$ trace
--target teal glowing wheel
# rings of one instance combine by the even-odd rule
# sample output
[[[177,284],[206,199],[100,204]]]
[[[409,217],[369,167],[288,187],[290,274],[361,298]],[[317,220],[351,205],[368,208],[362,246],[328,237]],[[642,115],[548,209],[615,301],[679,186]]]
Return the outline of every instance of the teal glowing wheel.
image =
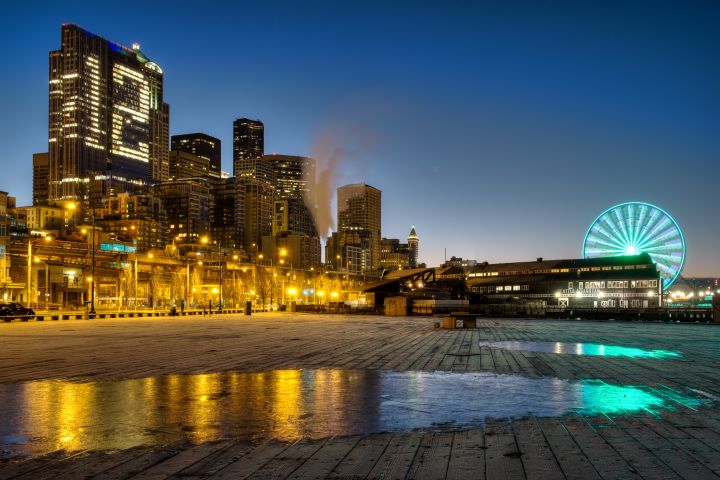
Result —
[[[657,266],[665,290],[669,288],[681,273],[685,261],[686,247],[684,236],[677,222],[666,212],[660,208],[644,202],[628,202],[611,207],[600,214],[593,222],[585,235],[582,254],[584,258],[591,258],[648,253]]]

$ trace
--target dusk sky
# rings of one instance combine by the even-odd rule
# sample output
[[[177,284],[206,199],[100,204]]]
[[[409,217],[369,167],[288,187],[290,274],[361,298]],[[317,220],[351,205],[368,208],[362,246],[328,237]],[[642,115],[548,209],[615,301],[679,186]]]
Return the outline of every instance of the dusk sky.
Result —
[[[165,71],[165,99],[170,105],[170,134],[205,132],[223,141],[223,170],[232,171],[232,121],[240,117],[258,118],[265,123],[267,153],[324,156],[337,149],[343,152],[338,184],[364,182],[383,190],[383,236],[404,238],[414,224],[420,237],[420,260],[437,266],[446,254],[493,262],[580,257],[584,233],[598,213],[615,204],[636,199],[656,204],[672,214],[685,232],[688,250],[685,276],[720,276],[720,232],[718,192],[720,185],[720,3],[614,2],[256,2],[12,2],[4,3],[0,25],[4,54],[0,89],[4,114],[0,117],[1,165],[0,189],[16,196],[20,205],[31,203],[31,154],[47,150],[48,52],[60,48],[60,23],[71,22],[112,41],[129,46],[134,42]]]

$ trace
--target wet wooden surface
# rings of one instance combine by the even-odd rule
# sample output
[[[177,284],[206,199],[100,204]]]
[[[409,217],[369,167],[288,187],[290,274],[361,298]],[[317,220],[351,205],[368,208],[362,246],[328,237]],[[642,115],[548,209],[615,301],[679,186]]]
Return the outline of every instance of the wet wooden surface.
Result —
[[[720,396],[720,327],[711,325],[480,319],[478,329],[449,331],[432,328],[441,319],[267,314],[246,317],[238,315],[220,317],[131,319],[0,324],[0,383],[56,378],[124,379],[183,373],[312,368],[379,369],[469,372],[490,371],[535,377],[550,376],[568,380],[601,379],[608,383],[674,390],[686,396],[691,392],[710,401]],[[110,452],[58,452],[40,457],[0,461],[0,479],[84,478],[135,479],[274,478],[391,479],[538,478],[606,479],[718,478],[720,474],[720,413],[715,402],[696,409],[679,404],[672,410],[586,417],[575,413],[558,418],[488,419],[485,427],[450,431],[379,432],[375,434],[282,442],[271,439],[255,442],[231,439],[195,445],[188,442]],[[598,357],[510,351],[478,346],[480,340],[516,340],[582,342],[680,351],[684,357],[665,360],[648,358]]]

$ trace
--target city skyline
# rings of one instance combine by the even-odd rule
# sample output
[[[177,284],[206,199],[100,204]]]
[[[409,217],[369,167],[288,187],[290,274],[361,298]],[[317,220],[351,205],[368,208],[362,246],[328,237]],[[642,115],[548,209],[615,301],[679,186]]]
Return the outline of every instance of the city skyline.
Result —
[[[34,73],[44,63],[45,74],[14,87],[15,78],[3,79],[5,104],[17,105],[13,88],[33,108],[21,111],[11,126],[3,119],[3,145],[8,145],[2,166],[23,165],[1,182],[0,189],[18,197],[19,204],[31,204],[31,154],[46,151],[47,113],[47,103],[47,52],[58,47],[59,16],[105,38],[127,46],[136,40],[165,71],[165,95],[171,107],[170,134],[201,132],[223,140],[223,170],[232,171],[232,121],[240,117],[257,118],[265,123],[266,153],[316,156],[321,165],[337,149],[344,151],[335,187],[361,181],[383,190],[383,236],[403,238],[414,224],[423,243],[420,260],[436,266],[445,253],[479,260],[500,261],[578,257],[585,231],[597,214],[613,205],[632,200],[646,200],[671,212],[685,232],[689,249],[685,275],[716,275],[720,270],[717,247],[720,226],[713,222],[713,188],[718,175],[716,127],[719,95],[710,88],[719,71],[711,40],[718,34],[705,29],[699,10],[676,19],[677,28],[668,30],[667,46],[675,41],[675,50],[661,52],[644,44],[640,33],[654,35],[655,28],[671,21],[672,9],[658,9],[641,29],[627,18],[615,26],[620,37],[606,47],[567,25],[552,7],[541,17],[565,26],[564,35],[587,42],[575,48],[556,44],[557,51],[542,50],[563,36],[547,33],[538,49],[559,70],[564,60],[575,60],[574,69],[553,77],[533,70],[537,91],[518,78],[543,64],[540,59],[491,57],[486,65],[508,70],[485,76],[476,65],[461,64],[489,92],[467,95],[471,78],[436,78],[430,69],[424,82],[413,82],[402,70],[418,71],[422,58],[414,58],[419,26],[429,24],[428,7],[419,6],[400,30],[413,34],[409,40],[395,39],[394,47],[407,47],[408,59],[378,54],[378,79],[363,75],[359,63],[339,63],[353,68],[310,90],[309,98],[299,98],[308,84],[264,80],[271,72],[243,78],[233,90],[210,75],[197,77],[178,59],[171,30],[142,28],[129,22],[102,20],[102,12],[54,9],[38,23],[36,40],[20,50]],[[440,13],[438,31],[459,37],[439,40],[441,47],[460,47],[463,34],[475,48],[478,34],[459,18],[465,13],[503,23],[514,17],[500,8],[479,9],[477,5],[457,4]],[[311,68],[320,58],[306,53],[307,66],[292,65],[288,33],[267,49],[264,61],[281,68]],[[593,24],[603,39],[612,30],[608,11],[600,11]],[[435,87],[442,99],[436,103],[418,101],[417,91],[422,85]],[[31,16],[17,5],[7,18],[17,20],[5,34],[16,32]],[[357,48],[367,61],[367,47],[359,47],[357,22],[340,44]],[[532,45],[508,42],[500,50],[530,53]],[[372,21],[383,26],[400,13],[387,6],[384,17]],[[617,67],[601,80],[590,79],[603,66]],[[211,53],[202,64],[214,69],[222,54]],[[458,86],[466,97],[441,92],[448,85]],[[521,15],[521,19],[535,34],[544,29]],[[497,28],[492,34],[503,38],[518,30]],[[320,32],[311,43],[327,40],[327,32]],[[582,63],[583,53],[601,66]],[[253,15],[271,18],[272,12],[258,10]],[[449,29],[447,20],[458,20],[458,30]],[[451,65],[438,60],[444,74]],[[410,119],[410,127],[392,127]],[[630,53],[619,50],[629,40]],[[319,112],[309,111],[309,105],[320,105]],[[510,81],[509,89],[493,82]],[[689,49],[700,46],[700,50],[687,57]],[[337,46],[329,54],[337,61]],[[278,18],[276,29],[288,22]],[[694,28],[692,39],[682,36]],[[335,105],[322,109],[323,101]],[[222,32],[211,38],[220,42]],[[579,87],[575,80],[590,82]],[[328,67],[315,65],[323,73]]]

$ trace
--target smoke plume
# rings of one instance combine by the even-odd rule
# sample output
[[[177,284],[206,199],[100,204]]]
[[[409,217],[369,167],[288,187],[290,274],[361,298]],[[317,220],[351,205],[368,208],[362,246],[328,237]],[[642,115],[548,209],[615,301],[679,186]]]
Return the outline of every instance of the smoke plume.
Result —
[[[324,239],[329,236],[329,232],[335,228],[334,203],[336,199],[336,190],[342,178],[348,175],[346,162],[350,157],[358,159],[360,153],[366,152],[372,142],[373,134],[369,130],[354,126],[350,128],[337,127],[323,130],[316,138],[313,143],[312,156],[316,161],[316,172],[307,179],[310,185],[309,191],[304,198],[305,204],[312,213],[314,217],[319,235]],[[355,161],[353,171],[362,168],[363,161]],[[353,179],[353,183],[360,180]]]

